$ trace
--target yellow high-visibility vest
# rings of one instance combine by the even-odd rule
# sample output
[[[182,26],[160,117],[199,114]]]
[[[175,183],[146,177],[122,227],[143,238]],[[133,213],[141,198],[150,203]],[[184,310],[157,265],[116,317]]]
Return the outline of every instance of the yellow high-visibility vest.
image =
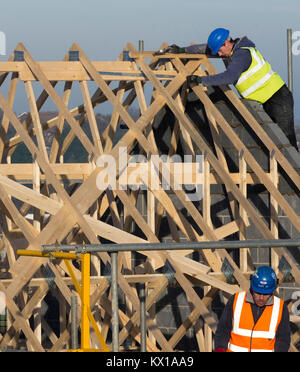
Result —
[[[242,73],[235,86],[237,90],[242,97],[250,100],[254,100],[260,103],[264,103],[285,84],[284,82],[278,74],[272,70],[270,65],[256,49],[252,47],[243,47],[240,49],[247,49],[251,52],[252,62],[248,69]]]

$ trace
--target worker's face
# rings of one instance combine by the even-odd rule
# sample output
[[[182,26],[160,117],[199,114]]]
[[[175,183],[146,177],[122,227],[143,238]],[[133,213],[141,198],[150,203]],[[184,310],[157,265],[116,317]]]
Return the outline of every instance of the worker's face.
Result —
[[[233,45],[232,44],[229,40],[226,40],[221,48],[219,49],[218,54],[221,57],[229,57],[231,53]]]
[[[258,307],[262,307],[266,305],[267,302],[272,295],[273,294],[260,294],[253,291],[252,292],[253,299],[255,303]]]

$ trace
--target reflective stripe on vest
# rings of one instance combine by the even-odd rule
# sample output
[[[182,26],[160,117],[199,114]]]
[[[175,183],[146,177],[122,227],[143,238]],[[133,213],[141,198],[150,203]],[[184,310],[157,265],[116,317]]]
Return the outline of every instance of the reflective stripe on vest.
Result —
[[[230,341],[228,346],[229,351],[236,351],[247,352],[251,350],[253,352],[261,351],[270,352],[274,351],[276,331],[282,315],[283,301],[277,297],[273,297],[273,306],[267,306],[255,325],[254,322],[252,313],[251,304],[245,301],[247,292],[242,292],[237,294],[234,303],[233,326]]]
[[[280,77],[279,75],[272,70],[270,64],[264,60],[262,56],[255,48],[251,47],[248,48],[244,47],[240,49],[247,49],[251,52],[252,62],[248,70],[242,73],[235,86],[236,88],[243,98],[255,100],[261,103],[265,102],[276,92],[284,85],[284,81]]]
[[[230,351],[235,352],[249,352],[249,350],[250,349],[241,347],[234,345],[233,345],[229,343],[228,348]],[[274,352],[274,350],[269,350],[257,349],[253,349],[250,351],[255,352]]]

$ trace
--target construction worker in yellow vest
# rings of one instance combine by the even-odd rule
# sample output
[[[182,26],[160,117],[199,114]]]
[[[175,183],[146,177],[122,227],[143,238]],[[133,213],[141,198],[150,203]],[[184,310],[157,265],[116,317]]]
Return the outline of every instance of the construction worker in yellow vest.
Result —
[[[188,84],[198,84],[202,83],[205,86],[216,86],[220,85],[233,84],[239,93],[243,98],[256,101],[262,104],[264,109],[273,121],[279,125],[293,146],[298,150],[294,126],[294,103],[292,94],[284,82],[278,74],[272,70],[270,65],[256,48],[254,43],[246,37],[238,38],[234,40],[230,37],[230,31],[223,28],[217,28],[209,35],[207,44],[199,44],[186,47],[180,47],[174,44],[166,48],[163,52],[174,53],[187,53],[191,54],[196,53],[212,55],[217,55],[222,58],[226,67],[226,71],[218,74],[201,77],[197,75],[192,75],[187,77]]]
[[[220,318],[214,340],[215,344],[215,352],[284,352],[288,352],[290,344],[290,330],[289,313],[286,305],[283,300],[274,295],[278,281],[275,272],[269,266],[262,266],[254,272],[251,278],[251,287],[248,291],[236,293],[228,301]]]

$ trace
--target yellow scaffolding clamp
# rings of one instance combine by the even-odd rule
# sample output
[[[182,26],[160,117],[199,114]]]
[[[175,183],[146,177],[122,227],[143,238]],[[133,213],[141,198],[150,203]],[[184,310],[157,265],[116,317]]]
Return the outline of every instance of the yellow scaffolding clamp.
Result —
[[[78,254],[74,253],[56,252],[47,253],[39,251],[25,250],[18,250],[17,254],[21,256],[35,257],[54,258],[63,259],[65,263],[76,290],[81,300],[81,349],[69,350],[73,352],[108,352],[110,351],[103,338],[90,309],[90,253],[84,253]],[[102,348],[99,350],[90,348],[90,324],[92,325]],[[81,261],[81,287],[75,275],[69,260],[79,260]]]

